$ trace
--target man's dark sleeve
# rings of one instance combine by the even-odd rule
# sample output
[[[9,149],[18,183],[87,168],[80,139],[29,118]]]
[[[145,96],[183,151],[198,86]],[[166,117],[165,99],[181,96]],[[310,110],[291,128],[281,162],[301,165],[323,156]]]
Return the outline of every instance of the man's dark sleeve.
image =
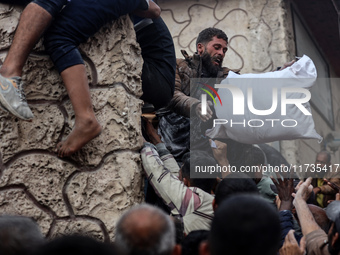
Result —
[[[281,248],[283,244],[286,236],[291,229],[294,229],[293,215],[291,211],[287,210],[283,210],[285,211],[280,211],[279,214],[281,230],[281,235],[280,246]],[[300,243],[300,239],[303,237],[299,235],[298,236],[295,232],[294,235],[298,243]]]
[[[149,6],[149,0],[140,0],[140,4],[138,8],[136,9],[143,10],[148,10]]]

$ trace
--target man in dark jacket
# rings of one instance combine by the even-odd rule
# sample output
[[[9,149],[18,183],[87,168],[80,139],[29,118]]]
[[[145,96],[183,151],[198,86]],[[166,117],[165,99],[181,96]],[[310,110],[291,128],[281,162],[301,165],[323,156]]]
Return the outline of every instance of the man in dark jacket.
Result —
[[[207,104],[207,114],[201,115],[201,106],[200,97],[202,93],[201,87],[211,90],[201,85],[211,78],[218,78],[223,79],[228,75],[229,69],[222,66],[223,60],[228,49],[228,37],[222,30],[215,28],[207,28],[199,33],[196,43],[197,52],[193,56],[189,56],[185,51],[181,51],[185,59],[177,59],[176,77],[175,84],[175,92],[166,113],[161,116],[159,127],[161,135],[166,145],[171,147],[173,156],[179,161],[184,154],[189,151],[190,144],[189,140],[190,130],[190,123],[189,116],[197,117],[195,126],[200,127],[202,123],[207,121],[213,117],[213,112]],[[190,85],[191,79],[197,79],[197,84],[190,89]],[[215,84],[216,79],[212,79],[211,85]]]

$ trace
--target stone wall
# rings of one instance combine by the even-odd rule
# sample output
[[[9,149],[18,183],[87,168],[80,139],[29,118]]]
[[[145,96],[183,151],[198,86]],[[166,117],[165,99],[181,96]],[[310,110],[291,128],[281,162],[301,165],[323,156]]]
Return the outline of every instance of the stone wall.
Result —
[[[140,76],[142,64],[139,46],[136,42],[132,23],[128,17],[123,17],[114,23],[105,27],[85,44],[81,46],[90,82],[91,95],[96,115],[103,128],[103,133],[70,158],[59,159],[55,152],[56,144],[70,133],[74,122],[74,115],[71,104],[61,79],[48,57],[44,53],[41,42],[36,46],[25,65],[23,78],[26,84],[25,90],[29,104],[35,116],[31,122],[23,121],[0,110],[0,215],[9,214],[25,215],[34,218],[39,224],[44,234],[48,237],[69,233],[82,232],[106,241],[113,238],[114,227],[117,220],[123,211],[142,200],[141,168],[139,150],[142,145],[140,122],[142,100],[138,99],[142,93]],[[0,4],[0,60],[3,61],[9,48],[21,12],[21,8]]]
[[[175,45],[177,57],[182,58],[180,50],[184,49],[191,54],[196,51],[195,43],[199,32],[205,28],[210,27],[215,27],[223,30],[228,35],[229,41],[229,49],[224,60],[223,64],[228,67],[234,69],[242,69],[242,73],[270,71],[281,65],[286,61],[294,57],[294,44],[292,40],[291,23],[287,17],[290,14],[285,5],[283,0],[259,0],[255,1],[247,0],[189,0],[185,1],[179,0],[158,0],[157,3],[162,7],[162,16],[171,31]]]

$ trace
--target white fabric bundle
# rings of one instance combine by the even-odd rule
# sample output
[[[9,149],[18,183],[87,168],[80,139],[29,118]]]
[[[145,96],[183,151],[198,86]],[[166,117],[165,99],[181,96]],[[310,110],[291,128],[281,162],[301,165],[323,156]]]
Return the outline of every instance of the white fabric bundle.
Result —
[[[313,138],[318,139],[321,143],[322,137],[314,130],[314,123],[309,102],[310,98],[309,88],[314,84],[317,77],[316,69],[314,64],[310,58],[305,55],[291,66],[281,71],[270,72],[261,74],[248,74],[238,75],[232,72],[218,85],[216,85],[223,105],[217,104],[215,107],[218,120],[214,120],[214,128],[206,133],[210,138],[230,138],[239,142],[250,144],[263,143],[281,140],[289,140],[301,138]]]

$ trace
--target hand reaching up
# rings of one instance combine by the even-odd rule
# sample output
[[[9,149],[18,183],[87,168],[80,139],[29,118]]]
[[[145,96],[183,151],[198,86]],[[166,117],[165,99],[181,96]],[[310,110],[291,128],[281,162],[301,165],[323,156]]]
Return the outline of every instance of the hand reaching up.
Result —
[[[145,131],[149,138],[151,143],[155,145],[159,143],[162,143],[161,137],[158,135],[157,131],[153,126],[151,122],[147,119],[143,117],[145,125]]]
[[[292,203],[293,199],[292,195],[294,192],[294,188],[293,179],[291,178],[286,178],[282,180],[280,175],[277,174],[277,180],[273,178],[272,179],[272,180],[275,185],[277,189],[279,198],[281,201],[279,210],[281,211],[284,210],[291,210],[292,208]]]
[[[304,236],[300,241],[300,247],[297,242],[297,241],[294,236],[294,230],[290,230],[286,236],[285,239],[284,243],[282,247],[279,251],[279,254],[282,255],[301,255],[305,254],[306,242]]]
[[[313,189],[313,187],[311,184],[312,178],[310,177],[308,178],[307,178],[305,182],[300,182],[297,187],[298,187],[298,189],[296,193],[293,193],[293,197],[295,198],[293,202],[293,204],[294,204],[296,200],[302,199],[305,201],[307,201],[311,194]]]

